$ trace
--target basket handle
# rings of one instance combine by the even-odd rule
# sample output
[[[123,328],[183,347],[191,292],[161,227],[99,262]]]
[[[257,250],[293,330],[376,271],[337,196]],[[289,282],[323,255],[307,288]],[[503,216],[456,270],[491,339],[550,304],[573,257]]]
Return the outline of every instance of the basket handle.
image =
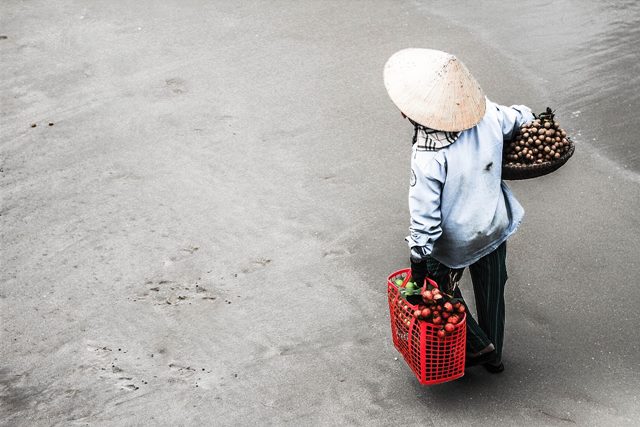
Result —
[[[450,269],[448,276],[448,282],[445,289],[440,290],[448,295],[453,296],[454,293],[458,286],[464,270],[464,268],[459,269]],[[427,283],[435,288],[439,288],[438,283],[428,277],[425,279],[425,283],[423,287],[423,290],[427,289]]]

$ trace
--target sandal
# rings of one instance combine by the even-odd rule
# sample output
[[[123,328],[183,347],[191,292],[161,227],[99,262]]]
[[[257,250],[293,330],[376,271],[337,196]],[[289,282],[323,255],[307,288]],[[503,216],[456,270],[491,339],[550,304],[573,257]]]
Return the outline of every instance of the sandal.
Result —
[[[497,362],[498,358],[496,351],[492,349],[492,351],[485,353],[475,357],[471,357],[467,356],[465,363],[465,368],[475,366],[482,364],[488,364],[492,362]]]
[[[504,364],[501,362],[497,364],[497,365],[493,363],[487,363],[483,364],[483,365],[488,372],[496,374],[504,371]]]

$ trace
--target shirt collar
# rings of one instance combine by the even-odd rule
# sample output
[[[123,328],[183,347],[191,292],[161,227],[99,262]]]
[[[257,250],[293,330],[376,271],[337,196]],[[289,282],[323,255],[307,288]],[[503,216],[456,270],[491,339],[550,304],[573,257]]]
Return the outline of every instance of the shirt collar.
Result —
[[[460,132],[448,132],[435,130],[419,124],[410,119],[409,120],[414,126],[415,131],[414,134],[412,144],[417,144],[415,149],[423,151],[436,151],[446,147],[454,143],[460,135]]]

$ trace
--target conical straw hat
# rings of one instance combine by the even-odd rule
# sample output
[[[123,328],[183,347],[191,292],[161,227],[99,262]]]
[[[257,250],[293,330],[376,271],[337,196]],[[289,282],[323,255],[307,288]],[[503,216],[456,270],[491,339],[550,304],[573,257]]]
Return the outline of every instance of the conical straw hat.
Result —
[[[485,96],[480,86],[462,62],[453,55],[437,50],[413,48],[399,50],[389,58],[384,69],[384,83],[391,100],[405,115],[414,121],[432,129],[443,131],[460,131],[471,128],[479,122],[484,115],[486,105]]]

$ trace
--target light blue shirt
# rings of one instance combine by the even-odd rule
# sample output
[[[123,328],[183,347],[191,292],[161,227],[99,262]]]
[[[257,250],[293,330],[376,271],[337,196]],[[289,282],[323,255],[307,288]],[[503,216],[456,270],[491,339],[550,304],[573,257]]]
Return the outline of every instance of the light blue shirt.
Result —
[[[524,210],[509,188],[501,179],[501,173],[504,138],[510,139],[521,125],[534,119],[530,109],[524,106],[505,107],[487,100],[486,111],[482,120],[472,128],[461,132],[454,143],[438,150],[428,151],[418,149],[418,144],[413,145],[411,163],[412,173],[409,194],[409,208],[411,217],[410,234],[407,238],[413,256],[417,252],[423,255],[429,255],[450,268],[462,268],[470,265],[494,250],[516,231],[524,216]]]

